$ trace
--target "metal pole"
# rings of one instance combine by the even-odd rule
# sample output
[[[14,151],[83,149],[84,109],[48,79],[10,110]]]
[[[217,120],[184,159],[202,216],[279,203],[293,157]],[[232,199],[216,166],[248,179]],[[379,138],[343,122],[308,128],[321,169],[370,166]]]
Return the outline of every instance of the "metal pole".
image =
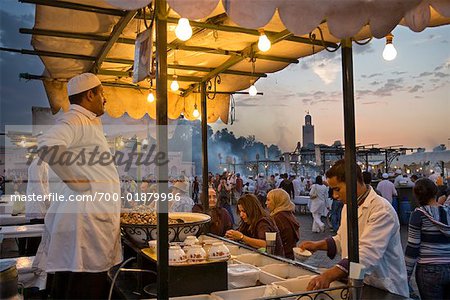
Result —
[[[354,92],[353,79],[352,46],[352,42],[350,38],[341,41],[342,49],[342,63],[343,85],[343,93],[345,144],[345,166],[347,213],[348,241],[348,257],[350,262],[359,262],[359,254],[358,245],[359,241],[358,236],[357,189],[356,172],[356,149],[355,126]]]
[[[207,129],[207,100],[206,83],[201,83],[201,124],[202,146],[202,195],[201,200],[204,212],[209,211],[208,190],[209,185],[208,180],[208,147],[207,142],[208,144]]]
[[[366,171],[369,171],[369,163],[368,156],[368,152],[366,152],[365,155],[366,169]]]
[[[323,174],[327,173],[326,172],[326,154],[327,153],[323,152],[323,156],[322,161],[323,159],[322,163],[323,167]]]
[[[158,153],[164,153],[165,157],[168,158],[168,132],[167,127],[168,121],[167,117],[168,111],[167,86],[167,9],[166,0],[157,0],[155,3],[156,16],[155,20],[156,28],[156,108],[157,138]],[[157,228],[158,232],[157,251],[157,299],[169,299],[168,281],[169,283],[168,262],[168,201],[158,201],[158,209]],[[158,181],[158,192],[168,194],[168,164],[163,164],[157,167]]]
[[[385,150],[385,172],[388,173],[388,166],[389,168],[388,163],[388,152],[389,151]]]

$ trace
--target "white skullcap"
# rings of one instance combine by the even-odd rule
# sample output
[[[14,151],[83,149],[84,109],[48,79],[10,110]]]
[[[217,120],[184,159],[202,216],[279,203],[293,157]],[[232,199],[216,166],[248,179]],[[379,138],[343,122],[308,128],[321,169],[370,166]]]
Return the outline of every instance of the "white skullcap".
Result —
[[[67,85],[68,96],[72,96],[91,89],[100,85],[101,85],[101,83],[97,76],[91,73],[83,73],[81,74],[76,76],[70,79]]]
[[[382,176],[384,179],[388,179],[389,177],[390,176],[386,173],[383,173]]]
[[[400,175],[401,173],[402,175],[402,171],[399,169],[398,168],[395,172],[395,173]]]

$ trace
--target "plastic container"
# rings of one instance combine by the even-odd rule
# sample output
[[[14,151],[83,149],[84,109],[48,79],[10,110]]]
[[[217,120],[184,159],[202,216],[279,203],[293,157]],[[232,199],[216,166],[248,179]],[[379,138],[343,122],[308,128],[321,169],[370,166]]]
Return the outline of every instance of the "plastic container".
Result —
[[[256,285],[259,279],[260,269],[254,266],[247,264],[233,264],[228,266],[228,286],[230,289],[250,287]]]
[[[239,263],[250,264],[259,267],[265,266],[266,265],[279,263],[279,261],[263,255],[253,253],[249,253],[247,254],[243,254],[236,256],[235,261]]]
[[[260,278],[261,283],[266,284],[272,283],[273,281],[268,282],[265,278],[267,276],[271,276],[276,278],[280,278],[282,280],[296,278],[300,276],[306,276],[304,275],[310,276],[314,274],[307,270],[294,266],[287,264],[270,264],[272,265],[267,265],[260,268],[261,269]],[[271,280],[273,279],[268,279]]]
[[[274,282],[273,284],[285,287],[288,290],[293,293],[297,293],[306,292],[306,289],[309,282],[312,278],[316,276],[317,275],[310,276],[306,275],[306,276],[299,277],[294,279],[290,279],[283,281],[278,282]],[[326,292],[329,295],[334,299],[341,299],[341,291],[339,288],[338,290]],[[346,286],[342,283],[338,282],[332,282],[329,287],[338,287],[340,286],[344,287]],[[324,298],[320,297],[315,298],[314,294],[312,297],[317,300],[321,299],[325,299],[325,295]]]
[[[244,288],[242,289],[232,290],[217,292],[212,293],[211,295],[215,297],[219,300],[244,300],[259,299],[263,297],[268,286],[257,286],[259,287]],[[288,294],[286,293],[278,290],[277,292],[278,292],[276,296],[280,296]]]

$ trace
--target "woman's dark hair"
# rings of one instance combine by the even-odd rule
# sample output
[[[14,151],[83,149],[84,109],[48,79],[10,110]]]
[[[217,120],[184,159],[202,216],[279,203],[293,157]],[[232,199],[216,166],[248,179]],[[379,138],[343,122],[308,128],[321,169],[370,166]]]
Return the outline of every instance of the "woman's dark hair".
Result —
[[[236,210],[239,216],[239,209],[238,205],[241,205],[246,213],[249,221],[249,229],[251,233],[255,230],[257,222],[264,217],[268,216],[267,212],[262,207],[260,202],[256,196],[252,194],[246,194],[238,199]]]
[[[415,196],[421,206],[429,204],[430,200],[435,198],[436,195],[438,190],[436,184],[431,180],[427,178],[421,178],[416,181],[413,190]]]
[[[336,177],[339,182],[345,182],[345,161],[346,160],[343,159],[336,161],[332,167],[326,172],[326,177],[329,178]],[[361,169],[357,164],[356,167],[356,176],[357,182],[362,184],[364,183]]]
[[[321,177],[320,175],[315,178],[315,183],[321,185],[323,184],[322,175]]]

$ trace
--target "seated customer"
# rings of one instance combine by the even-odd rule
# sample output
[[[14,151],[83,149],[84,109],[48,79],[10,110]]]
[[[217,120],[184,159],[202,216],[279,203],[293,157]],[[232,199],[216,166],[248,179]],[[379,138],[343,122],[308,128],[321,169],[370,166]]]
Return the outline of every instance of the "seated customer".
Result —
[[[211,216],[210,229],[210,233],[220,236],[224,236],[227,230],[232,229],[232,223],[231,218],[227,210],[217,205],[217,201],[215,189],[209,188],[208,193],[209,205],[209,209],[206,213]],[[203,207],[201,204],[197,204],[192,208],[192,212],[197,213],[203,213]]]
[[[279,231],[274,221],[268,216],[266,211],[262,207],[255,195],[251,194],[247,194],[240,198],[237,203],[237,213],[241,216],[241,221],[238,230],[228,230],[225,236],[230,239],[241,242],[257,249],[266,247],[265,234],[267,232],[276,232],[276,238],[275,255],[284,256],[284,251]]]
[[[293,249],[299,240],[299,223],[293,213],[295,206],[290,200],[289,194],[284,189],[275,189],[270,191],[267,195],[266,205],[270,212],[270,214],[277,226],[281,235],[285,256],[287,258],[294,259]]]

